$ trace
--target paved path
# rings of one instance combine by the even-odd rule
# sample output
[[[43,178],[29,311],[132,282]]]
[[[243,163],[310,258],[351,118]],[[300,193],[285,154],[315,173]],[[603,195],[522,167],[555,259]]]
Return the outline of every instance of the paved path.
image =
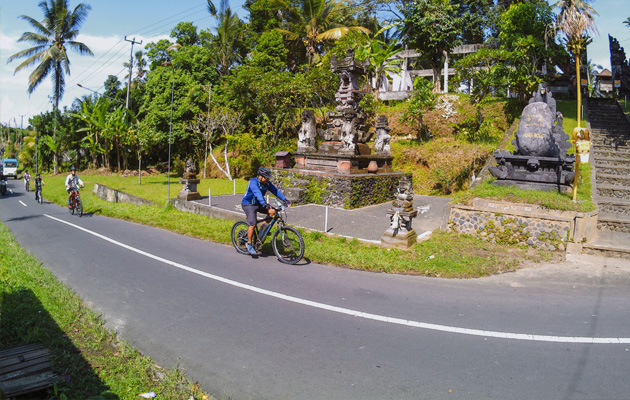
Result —
[[[380,241],[381,236],[389,226],[389,219],[385,213],[391,208],[391,202],[350,210],[311,204],[291,207],[288,211],[288,224],[324,232],[326,225],[326,209],[328,209],[328,215],[327,232],[339,235],[357,238],[370,241]],[[451,198],[414,195],[414,206],[419,215],[413,220],[413,227],[419,236],[423,236],[440,227],[445,208]],[[235,195],[212,196],[212,206],[230,211],[243,212],[240,205],[243,194]],[[195,202],[208,206],[208,196]]]

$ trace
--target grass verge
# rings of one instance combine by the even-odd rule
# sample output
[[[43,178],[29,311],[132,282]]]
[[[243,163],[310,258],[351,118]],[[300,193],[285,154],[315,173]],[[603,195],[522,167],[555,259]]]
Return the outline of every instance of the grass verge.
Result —
[[[429,241],[417,244],[407,251],[397,250],[386,250],[377,246],[364,244],[358,241],[328,236],[317,232],[303,232],[306,248],[305,257],[310,261],[370,271],[445,277],[449,278],[480,277],[512,270],[523,260],[539,261],[552,256],[550,254],[540,251],[489,243],[468,236],[436,232]],[[175,232],[218,243],[231,244],[230,233],[232,222],[179,211],[169,207],[139,207],[127,204],[111,203],[100,199],[86,189],[82,193],[85,212],[104,215],[162,228]],[[43,198],[61,205],[66,204],[67,197],[63,184],[63,176],[46,177],[47,187]],[[101,179],[100,177],[87,175],[81,177],[87,185]],[[131,184],[127,188],[130,194],[138,195]],[[124,184],[112,184],[112,187],[122,187]],[[132,179],[119,177],[119,180]]]
[[[191,394],[197,399],[208,398],[186,379],[182,372],[176,369],[168,371],[158,366],[149,357],[144,357],[106,328],[102,319],[85,305],[71,290],[61,283],[33,257],[24,251],[13,238],[6,226],[0,223],[0,243],[4,243],[0,251],[0,307],[2,322],[0,333],[0,348],[6,349],[20,344],[40,343],[52,351],[55,373],[67,379],[48,394],[47,399],[135,399],[142,393],[153,391],[162,399],[189,399]],[[30,398],[41,398],[40,394]]]

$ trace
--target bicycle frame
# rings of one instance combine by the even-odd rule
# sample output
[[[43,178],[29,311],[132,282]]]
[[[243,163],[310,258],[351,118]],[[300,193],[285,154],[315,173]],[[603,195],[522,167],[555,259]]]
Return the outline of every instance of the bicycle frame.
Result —
[[[266,221],[264,220],[266,219],[257,220],[257,224],[255,230],[256,235],[260,240],[263,244],[265,240],[269,235],[274,225],[280,220],[280,226],[283,222],[278,209],[276,209],[276,214],[273,216],[271,221],[267,227],[265,233],[264,231],[262,236],[261,237],[258,227],[258,223]]]

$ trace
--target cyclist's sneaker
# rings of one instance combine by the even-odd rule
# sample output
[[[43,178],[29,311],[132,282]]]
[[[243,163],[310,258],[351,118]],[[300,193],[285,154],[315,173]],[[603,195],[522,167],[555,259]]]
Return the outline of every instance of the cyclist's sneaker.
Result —
[[[249,253],[253,256],[257,255],[257,253],[253,246],[249,243],[246,243],[246,247]]]

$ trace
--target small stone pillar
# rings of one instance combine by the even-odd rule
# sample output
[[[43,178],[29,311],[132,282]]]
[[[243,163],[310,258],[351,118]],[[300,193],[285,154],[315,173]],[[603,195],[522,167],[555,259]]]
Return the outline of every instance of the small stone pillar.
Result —
[[[186,170],[183,175],[183,178],[179,178],[179,182],[184,185],[182,189],[179,193],[177,198],[188,201],[193,200],[197,200],[201,199],[201,195],[197,192],[197,185],[201,182],[196,176],[196,168],[192,159],[190,157],[186,162]]]
[[[177,198],[188,201],[193,200],[197,200],[201,199],[201,196],[197,190],[197,186],[201,181],[198,179],[188,179],[180,178],[179,181],[183,186],[182,190],[179,193]]]
[[[407,179],[402,179],[399,185],[397,197],[392,203],[392,208],[386,213],[391,222],[390,226],[384,233],[381,238],[381,245],[385,247],[394,248],[401,248],[405,249],[410,247],[417,242],[417,234],[412,227],[412,220],[417,216],[417,212],[413,207],[413,197],[414,193],[411,185],[411,181]]]

